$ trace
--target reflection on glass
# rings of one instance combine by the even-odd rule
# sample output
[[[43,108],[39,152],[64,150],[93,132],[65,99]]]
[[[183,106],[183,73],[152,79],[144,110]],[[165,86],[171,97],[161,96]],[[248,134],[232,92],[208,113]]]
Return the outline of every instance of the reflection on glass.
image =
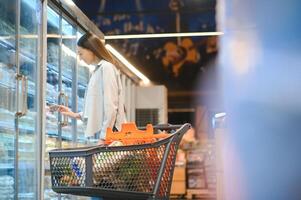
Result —
[[[15,38],[16,28],[15,24],[16,20],[16,4],[15,0],[1,0],[0,3],[0,183],[5,183],[0,185],[0,191],[6,191],[0,193],[0,199],[13,199],[15,191],[14,192],[15,180],[14,174],[15,152],[15,124],[14,124],[16,108],[16,90],[15,77],[16,67],[15,52]]]
[[[72,105],[72,82],[75,66],[76,68],[76,34],[75,27],[70,24],[64,18],[59,16],[55,9],[48,7],[47,10],[47,51],[47,91],[46,100],[48,105],[55,104],[61,104],[68,105],[71,109]],[[48,152],[54,148],[65,148],[73,146],[72,141],[72,122],[70,117],[66,126],[62,126],[62,129],[59,129],[59,118],[57,112],[53,113],[49,111],[46,114],[46,135],[45,169],[46,167],[44,183],[45,187],[44,196],[45,199],[52,199],[57,197],[57,194],[51,190],[51,182],[49,170],[49,161]],[[62,195],[62,199],[69,199],[71,195]],[[61,139],[59,136],[61,133]]]
[[[60,54],[59,50],[60,40],[58,37],[54,37],[51,35],[58,35],[60,31],[59,30],[60,19],[58,14],[54,10],[47,6],[47,71],[46,98],[46,102],[51,105],[52,104],[58,104],[59,84],[59,58]],[[46,115],[46,131],[47,135],[58,135],[58,130],[57,123],[58,125],[57,117],[57,113],[47,112]]]
[[[78,92],[77,90],[78,97],[77,95],[78,103],[78,112],[82,112],[84,108],[84,102],[85,94],[87,87],[89,79],[89,68],[88,68],[80,63],[79,62],[78,69]],[[85,144],[85,137],[84,133],[85,129],[85,123],[84,123],[80,120],[78,120],[77,125],[77,143],[79,143],[79,146]]]
[[[89,79],[90,75],[89,68],[87,68],[84,63],[85,62],[78,62],[78,72],[77,77],[78,81],[77,86],[77,92],[78,112],[83,112],[84,106],[84,102],[85,94]],[[77,125],[77,146],[84,146],[86,143],[86,141],[84,133],[86,126],[85,128],[85,123],[84,123],[80,120],[78,120]],[[78,31],[77,34],[77,38],[79,38],[84,34],[82,31]]]
[[[59,62],[60,52],[59,48],[60,42],[60,38],[56,36],[58,36],[60,32],[59,28],[60,20],[59,15],[51,8],[47,6],[47,68],[46,91],[46,101],[47,107],[53,104],[58,104],[59,84]],[[51,190],[51,180],[49,170],[50,169],[48,152],[53,149],[60,148],[60,142],[58,138],[58,114],[55,112],[50,112],[49,109],[46,109],[46,126],[45,157],[45,169],[44,184],[45,188],[44,193],[44,199],[51,199],[55,198],[59,195]]]
[[[62,31],[64,38],[63,36],[62,43],[62,61],[61,65],[62,71],[62,91],[68,98],[68,102],[65,102],[68,104],[69,108],[72,108],[72,79],[72,75],[76,66],[76,31],[75,27],[63,18],[62,21]],[[68,120],[68,125],[63,127],[62,130],[62,137],[66,139],[66,143],[64,140],[62,143],[62,148],[71,147],[72,145],[71,143],[73,131],[72,130],[72,120],[70,117]]]
[[[28,111],[27,114],[19,119],[19,129],[18,160],[19,158],[18,167],[18,199],[37,199],[37,184],[36,151],[37,146],[36,142],[37,132],[35,131],[36,115],[36,101],[37,93],[35,95],[37,78],[36,74],[38,54],[37,52],[38,38],[37,36],[38,32],[38,26],[36,13],[38,12],[39,0],[22,0],[20,10],[20,52],[19,56],[20,62],[20,73],[28,78],[28,94],[26,94]],[[21,94],[20,99],[23,97]]]

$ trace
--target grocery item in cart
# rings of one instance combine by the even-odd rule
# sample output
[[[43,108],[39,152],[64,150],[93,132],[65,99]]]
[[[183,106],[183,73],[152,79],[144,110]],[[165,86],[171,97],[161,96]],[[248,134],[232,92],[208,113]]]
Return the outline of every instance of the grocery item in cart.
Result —
[[[178,147],[183,135],[189,130],[190,126],[189,124],[182,125],[159,125],[151,127],[160,133],[159,135],[153,133],[152,129],[145,127],[140,128],[142,132],[138,132],[147,138],[137,138],[138,134],[126,133],[126,136],[130,135],[135,137],[126,138],[122,137],[122,140],[112,140],[111,144],[116,146],[95,146],[53,150],[49,152],[52,183],[52,188],[55,192],[78,195],[89,196],[98,196],[107,199],[120,199],[141,200],[148,199],[165,200],[169,199],[169,195],[176,157]],[[129,125],[136,130],[136,126]],[[137,144],[137,142],[143,142],[143,144]],[[161,132],[165,137],[160,136]],[[76,165],[72,164],[77,160]]]
[[[105,143],[105,144],[109,145],[114,142],[116,145],[116,141],[118,141],[124,145],[136,145],[141,144],[152,143],[170,136],[170,134],[163,132],[155,134],[154,133],[154,129],[152,125],[147,123],[146,130],[139,130],[135,124],[136,123],[126,123],[122,124],[121,132],[113,132],[112,128],[107,128]]]

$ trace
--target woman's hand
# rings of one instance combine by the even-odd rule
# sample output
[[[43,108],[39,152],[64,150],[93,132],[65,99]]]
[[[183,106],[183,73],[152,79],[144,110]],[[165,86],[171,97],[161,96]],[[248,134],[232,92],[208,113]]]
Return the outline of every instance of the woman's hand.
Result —
[[[63,114],[65,112],[72,112],[69,107],[62,105],[57,105],[57,111],[62,113]]]
[[[62,105],[58,105],[57,111],[61,113],[63,115],[73,118],[80,119],[80,117],[79,113],[74,113],[73,110],[72,112],[70,108]]]

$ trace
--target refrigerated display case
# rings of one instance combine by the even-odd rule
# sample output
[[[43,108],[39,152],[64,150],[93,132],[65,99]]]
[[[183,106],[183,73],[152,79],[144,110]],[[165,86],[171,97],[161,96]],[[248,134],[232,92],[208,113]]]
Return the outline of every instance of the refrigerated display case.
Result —
[[[13,10],[8,3],[0,2],[0,37],[1,35],[0,44],[0,117],[0,199],[13,199],[16,193],[15,190],[15,178],[16,144],[15,146],[16,137],[15,133],[17,128],[15,126],[15,117],[14,113],[16,109],[16,85],[15,81],[16,63],[15,59],[10,59],[15,57],[16,46],[15,43],[15,35],[16,31],[15,24],[16,11]],[[10,9],[12,13],[8,13]]]
[[[49,171],[48,151],[55,148],[62,148],[84,146],[87,142],[84,134],[85,126],[83,122],[65,118],[56,112],[52,113],[48,108],[53,104],[64,104],[77,113],[82,111],[86,89],[93,66],[89,66],[78,60],[76,53],[76,42],[85,32],[90,31],[104,39],[102,32],[75,6],[66,0],[0,0],[0,7],[0,199],[42,200],[47,199],[87,199],[70,195],[61,196],[51,190],[51,183]],[[135,87],[140,81],[135,75],[124,71],[125,67],[121,64],[119,69],[122,75],[126,95],[125,100],[128,119],[133,122],[135,110],[134,103],[135,95]]]
[[[78,62],[77,73],[78,82],[77,85],[77,100],[78,104],[77,109],[78,112],[82,112],[84,108],[84,101],[86,89],[87,88],[90,75],[93,69],[89,67],[82,62]],[[83,146],[86,144],[85,134],[84,133],[85,127],[85,123],[84,123],[80,120],[78,120],[76,125],[77,131],[77,137],[76,142],[78,147]],[[78,34],[78,38],[80,38],[82,34],[79,31]]]
[[[1,1],[0,4],[0,119],[0,195],[0,199],[37,199],[38,192],[37,186],[38,182],[36,165],[38,161],[37,147],[38,149],[37,138],[36,123],[39,122],[36,115],[37,111],[37,87],[38,82],[37,78],[38,54],[38,39],[39,27],[37,21],[36,15],[40,6],[40,1],[36,0],[14,0],[10,1]]]

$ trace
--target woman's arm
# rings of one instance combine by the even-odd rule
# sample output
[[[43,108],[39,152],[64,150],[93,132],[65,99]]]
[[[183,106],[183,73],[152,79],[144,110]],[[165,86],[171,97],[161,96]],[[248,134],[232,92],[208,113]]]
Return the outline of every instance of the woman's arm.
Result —
[[[63,115],[73,118],[77,119],[81,119],[81,117],[80,113],[76,113],[70,110],[70,108],[62,105],[58,105],[57,111],[61,113]]]

